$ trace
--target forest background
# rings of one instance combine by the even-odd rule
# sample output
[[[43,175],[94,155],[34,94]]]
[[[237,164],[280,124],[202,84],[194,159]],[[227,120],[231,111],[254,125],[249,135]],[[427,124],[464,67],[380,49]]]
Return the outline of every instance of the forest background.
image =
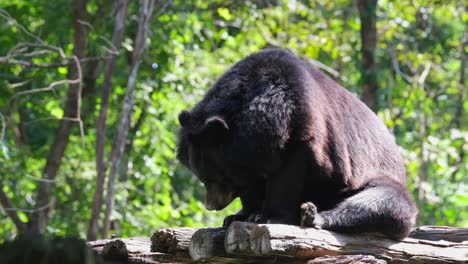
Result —
[[[468,189],[466,153],[468,149],[467,102],[468,5],[466,1],[442,0],[335,0],[265,0],[245,1],[223,0],[115,0],[1,0],[0,8],[0,242],[22,233],[75,236],[91,240],[115,234],[119,236],[147,236],[157,228],[177,226],[219,226],[224,216],[234,213],[241,206],[238,200],[221,212],[207,212],[203,206],[204,188],[198,180],[175,160],[179,112],[197,102],[219,75],[243,57],[265,48],[284,48],[305,59],[358,96],[381,117],[394,135],[405,161],[409,187],[420,211],[417,224],[468,226]]]

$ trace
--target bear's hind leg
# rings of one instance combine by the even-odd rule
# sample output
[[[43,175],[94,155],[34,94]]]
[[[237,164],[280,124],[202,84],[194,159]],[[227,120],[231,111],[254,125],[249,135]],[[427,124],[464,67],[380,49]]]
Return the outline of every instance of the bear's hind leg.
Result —
[[[378,232],[394,239],[402,239],[407,236],[414,222],[417,212],[408,192],[404,186],[388,178],[378,178],[368,182],[364,189],[354,195],[349,197],[332,209],[331,210],[318,212],[313,203],[304,203],[301,207],[301,225],[307,227],[319,227],[328,230],[349,233]]]

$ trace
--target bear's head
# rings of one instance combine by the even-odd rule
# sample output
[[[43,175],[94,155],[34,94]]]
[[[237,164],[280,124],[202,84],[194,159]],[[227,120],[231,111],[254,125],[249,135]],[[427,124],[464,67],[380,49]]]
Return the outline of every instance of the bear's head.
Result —
[[[221,210],[231,203],[238,195],[233,189],[233,185],[230,181],[231,178],[227,176],[228,171],[223,160],[223,143],[227,141],[229,137],[229,125],[221,116],[215,115],[200,120],[187,111],[183,111],[179,115],[178,119],[181,127],[177,149],[177,157],[180,162],[194,173],[199,178],[206,188],[207,193],[205,207],[209,210]]]

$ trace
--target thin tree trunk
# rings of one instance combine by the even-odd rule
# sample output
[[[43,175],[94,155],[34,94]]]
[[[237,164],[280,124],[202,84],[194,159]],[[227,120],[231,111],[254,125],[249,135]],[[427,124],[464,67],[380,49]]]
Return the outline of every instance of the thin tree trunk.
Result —
[[[350,31],[349,26],[348,20],[350,16],[352,7],[345,7],[342,14],[340,18],[343,22],[343,32],[347,32]],[[334,68],[338,73],[338,74],[342,75],[344,65],[346,64],[343,60],[339,59],[338,59],[336,63],[338,65]],[[348,41],[346,34],[342,34],[337,40],[338,42],[337,46],[339,47],[343,45],[343,43],[348,43],[349,39]],[[337,78],[337,82],[338,80],[342,81],[341,80]],[[339,58],[340,54],[338,54]]]
[[[119,182],[124,185],[128,178],[129,164],[130,158],[132,154],[134,147],[135,138],[136,134],[140,129],[147,116],[148,102],[144,102],[144,104],[142,108],[141,113],[135,122],[134,126],[130,128],[128,138],[126,142],[118,175]],[[121,208],[118,214],[122,216],[122,221],[125,221],[127,214],[126,210]],[[154,90],[148,95],[151,99],[151,95],[153,94]],[[127,201],[126,199],[124,203]]]
[[[429,169],[428,157],[429,155],[425,142],[427,134],[427,130],[428,126],[423,104],[426,93],[424,82],[430,71],[431,64],[427,63],[424,70],[419,76],[417,86],[421,91],[422,96],[419,100],[419,122],[420,150],[419,157],[421,164],[419,171],[418,178],[418,208],[421,210],[417,217],[417,224],[421,225],[424,218],[425,193],[425,184],[427,180]]]
[[[149,28],[149,22],[154,8],[155,0],[140,0],[140,11],[137,34],[135,40],[135,44],[132,59],[132,64],[130,73],[127,84],[127,88],[123,104],[123,109],[121,113],[117,130],[117,134],[112,144],[111,168],[108,182],[105,217],[103,231],[103,237],[107,238],[110,227],[110,213],[112,212],[114,204],[114,186],[116,175],[118,171],[128,132],[131,112],[133,105],[136,81],[138,71],[141,57],[146,47],[146,41]]]
[[[119,179],[121,179],[121,181],[125,181],[127,179],[128,167],[129,160],[132,153],[132,151],[134,147],[135,136],[136,134],[140,129],[143,124],[143,123],[146,118],[148,113],[147,114],[148,103],[145,102],[142,108],[141,113],[137,120],[136,121],[134,126],[130,128],[128,139],[125,145],[124,152],[124,154],[122,158],[121,166],[119,176],[120,174]],[[152,91],[149,96],[150,98],[152,93]]]
[[[99,58],[91,59],[86,62],[83,67],[83,88],[82,93],[83,103],[81,109],[81,115],[88,116],[93,116],[89,113],[94,113],[96,109],[96,83],[98,78],[100,74],[100,65],[103,60],[104,59]],[[105,7],[104,2],[100,2],[102,3],[97,3],[97,9],[93,15],[88,17],[88,25],[97,25],[101,23],[105,23],[107,18],[103,14]],[[87,132],[89,128],[95,124],[94,118],[90,119],[89,118],[89,122],[85,122],[86,118],[83,119],[85,130]],[[86,55],[89,57],[92,55],[88,54]],[[91,28],[90,26],[87,27]]]
[[[86,65],[84,71],[85,73],[83,77],[83,85],[82,98],[86,98],[87,100],[83,102],[81,113],[85,115],[89,113],[94,113],[95,109],[96,82],[99,75],[99,66],[102,60],[90,60]]]
[[[18,233],[23,234],[21,233],[26,233],[27,229],[26,223],[25,223],[20,219],[14,206],[12,202],[4,191],[3,189],[3,185],[0,181],[0,204],[6,212],[7,214],[15,225],[18,231]]]
[[[100,112],[97,124],[96,147],[96,165],[97,169],[96,188],[93,200],[91,215],[90,224],[87,236],[88,240],[96,240],[98,233],[98,225],[100,212],[101,212],[104,188],[106,167],[104,163],[104,151],[105,143],[106,123],[109,97],[112,86],[112,75],[118,54],[114,54],[105,64],[105,72],[103,88],[101,99]],[[120,48],[125,26],[125,19],[127,12],[129,0],[121,0],[115,3],[117,12],[112,42],[117,53]]]
[[[379,88],[377,80],[377,67],[375,59],[375,53],[377,41],[376,20],[376,16],[377,0],[358,0],[357,3],[361,21],[361,60],[362,66],[361,72],[362,76],[361,79],[363,87],[363,92],[362,99],[366,105],[374,111],[378,110],[377,92]]]
[[[468,56],[465,50],[465,47],[468,47],[468,26],[461,41],[460,52],[460,59],[461,63],[460,68],[460,73],[459,90],[457,104],[457,109],[453,121],[455,128],[461,129],[463,125],[463,103],[465,99],[466,95],[466,84],[467,64],[467,58]],[[451,177],[452,182],[456,182],[456,177],[461,168],[464,163],[465,155],[465,144],[467,143],[462,143],[459,148],[459,156],[455,163],[454,168],[452,172]],[[465,6],[465,11],[468,12],[468,3]]]
[[[57,172],[66,147],[68,143],[71,131],[75,124],[75,121],[63,119],[60,122],[58,132],[50,149],[45,166],[43,170],[42,177],[43,181],[39,181],[39,185],[37,193],[36,204],[37,209],[31,216],[29,226],[31,233],[44,233],[48,222],[48,213],[50,208],[50,204],[52,192],[52,184],[56,177]],[[73,6],[74,46],[73,53],[75,58],[80,59],[85,57],[87,41],[87,26],[79,21],[86,21],[86,0],[75,0]],[[79,112],[81,96],[81,81],[79,82],[70,84],[66,97],[64,108],[64,117],[80,120],[80,112]],[[69,68],[69,79],[82,79],[80,64],[72,64]]]
[[[424,218],[425,192],[425,184],[427,180],[428,166],[425,141],[427,124],[424,112],[420,112],[419,121],[420,124],[419,135],[421,143],[420,144],[420,148],[419,159],[421,164],[418,175],[418,187],[417,206],[420,212],[417,216],[417,220],[416,221],[417,225],[421,225]],[[421,111],[425,111],[422,108]]]

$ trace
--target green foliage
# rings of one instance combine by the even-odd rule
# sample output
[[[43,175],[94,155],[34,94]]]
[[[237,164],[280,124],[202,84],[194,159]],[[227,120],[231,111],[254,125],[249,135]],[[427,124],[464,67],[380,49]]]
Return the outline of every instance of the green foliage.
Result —
[[[235,62],[247,55],[266,47],[281,47],[323,63],[338,73],[334,78],[353,93],[360,95],[360,20],[353,1],[342,0],[284,1],[188,1],[176,0],[154,12],[160,15],[153,19],[148,41],[149,45],[140,68],[129,140],[116,188],[116,209],[112,216],[114,232],[121,236],[149,235],[156,228],[172,226],[218,226],[226,215],[234,213],[241,207],[238,200],[222,212],[208,212],[203,208],[204,189],[201,183],[175,160],[177,114],[197,102],[219,75]],[[376,53],[379,67],[379,115],[393,132],[405,158],[409,184],[417,201],[420,188],[425,192],[420,224],[468,226],[468,204],[467,161],[459,154],[467,151],[468,133],[464,114],[468,108],[465,88],[459,83],[461,76],[461,48],[468,17],[460,1],[393,1],[381,0],[377,11],[379,40]],[[31,93],[16,97],[15,93],[48,86],[52,82],[67,79],[68,67],[39,68],[0,64],[0,112],[5,119],[6,133],[0,140],[0,179],[4,190],[17,208],[33,209],[36,189],[49,150],[57,131],[59,119],[63,117],[63,101],[68,85],[57,86],[54,92]],[[82,116],[86,135],[82,138],[77,127],[73,131],[56,180],[53,184],[54,200],[47,231],[48,235],[76,235],[84,238],[87,231],[96,174],[95,155],[96,127],[103,76],[102,62],[96,89],[83,99]],[[37,1],[7,0],[0,3],[0,11],[6,11],[21,25],[51,45],[59,46],[70,56],[73,48],[73,28],[71,22],[72,0]],[[137,1],[131,1],[124,39],[113,77],[106,140],[106,153],[110,150],[125,90],[136,27]],[[90,27],[87,57],[106,56],[113,29],[113,1],[90,1],[87,5]],[[37,41],[24,31],[0,17],[0,57],[6,55],[17,43]],[[17,232],[8,217],[0,217],[0,240],[13,237]],[[34,56],[33,63],[59,63],[60,59],[56,51]],[[428,165],[425,179],[420,178],[423,162]],[[23,221],[28,221],[28,211],[18,212]],[[143,118],[141,125],[137,126],[139,118]],[[7,214],[2,208],[0,215]],[[24,85],[14,86],[25,81]]]

